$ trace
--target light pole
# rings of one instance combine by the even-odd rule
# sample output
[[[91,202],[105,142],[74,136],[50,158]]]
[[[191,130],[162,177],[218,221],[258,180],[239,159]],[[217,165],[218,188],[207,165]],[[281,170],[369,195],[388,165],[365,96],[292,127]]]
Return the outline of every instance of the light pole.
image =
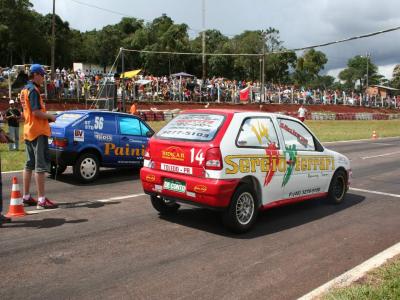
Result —
[[[266,31],[264,30],[261,31],[262,39],[262,73],[261,92],[261,96],[260,100],[261,102],[265,102],[265,45]]]
[[[369,80],[369,62],[370,54],[368,53],[366,53],[366,87],[365,91],[366,97],[366,101],[369,102],[368,99],[369,101],[368,97],[369,98],[368,92]],[[360,107],[361,105],[361,100],[360,102]]]
[[[53,0],[53,6],[52,25],[52,35],[51,52],[51,79],[54,79],[55,69],[55,0]]]
[[[202,71],[203,83],[205,82],[206,74],[206,67],[205,48],[205,9],[205,0],[203,0],[202,3],[202,31],[203,29],[202,34]]]

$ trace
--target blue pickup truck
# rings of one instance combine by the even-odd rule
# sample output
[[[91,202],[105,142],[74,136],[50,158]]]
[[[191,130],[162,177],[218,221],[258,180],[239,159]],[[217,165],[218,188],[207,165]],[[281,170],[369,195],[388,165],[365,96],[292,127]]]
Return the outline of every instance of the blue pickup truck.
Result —
[[[85,183],[94,181],[98,176],[100,167],[110,167],[115,168],[126,167],[141,166],[143,162],[143,157],[148,141],[154,132],[148,124],[136,116],[123,113],[106,111],[86,110],[75,110],[73,111],[65,111],[58,115],[56,121],[51,124],[51,136],[49,139],[49,150],[51,161],[51,173],[54,175],[63,173],[67,166],[72,166],[74,175],[81,181]]]

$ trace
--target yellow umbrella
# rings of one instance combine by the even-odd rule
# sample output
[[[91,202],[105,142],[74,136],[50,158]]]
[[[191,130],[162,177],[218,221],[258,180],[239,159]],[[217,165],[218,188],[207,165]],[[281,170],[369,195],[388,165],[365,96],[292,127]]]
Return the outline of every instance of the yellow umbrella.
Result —
[[[137,75],[141,72],[141,69],[137,69],[137,70],[128,71],[121,74],[121,77],[124,78],[131,78]]]

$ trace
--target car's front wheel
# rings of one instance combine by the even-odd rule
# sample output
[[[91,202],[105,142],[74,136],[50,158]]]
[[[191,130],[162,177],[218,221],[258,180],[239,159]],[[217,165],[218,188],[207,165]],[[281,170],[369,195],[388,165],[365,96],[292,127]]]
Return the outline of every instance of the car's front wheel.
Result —
[[[252,188],[247,185],[240,185],[235,192],[232,197],[230,205],[227,210],[223,214],[223,222],[228,228],[234,232],[238,233],[242,233],[248,231],[253,225],[256,219],[258,211],[258,207],[256,198]]]
[[[73,170],[74,174],[81,182],[88,183],[93,181],[98,177],[99,173],[99,160],[97,156],[95,154],[91,153],[82,153],[84,154],[80,155],[74,166]]]
[[[346,193],[346,183],[347,177],[345,171],[341,170],[337,170],[334,174],[332,178],[328,192],[328,200],[332,203],[337,204],[342,203]]]
[[[170,215],[176,213],[180,206],[180,205],[172,201],[168,200],[161,196],[151,196],[151,202],[153,207],[162,215]]]

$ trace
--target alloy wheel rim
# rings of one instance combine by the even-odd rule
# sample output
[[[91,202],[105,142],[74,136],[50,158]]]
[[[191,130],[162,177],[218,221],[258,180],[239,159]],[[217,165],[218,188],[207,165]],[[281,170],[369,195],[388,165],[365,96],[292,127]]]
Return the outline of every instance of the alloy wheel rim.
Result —
[[[254,201],[253,197],[250,193],[246,192],[240,195],[237,201],[236,206],[236,217],[238,221],[241,225],[247,225],[251,220],[254,213]]]

